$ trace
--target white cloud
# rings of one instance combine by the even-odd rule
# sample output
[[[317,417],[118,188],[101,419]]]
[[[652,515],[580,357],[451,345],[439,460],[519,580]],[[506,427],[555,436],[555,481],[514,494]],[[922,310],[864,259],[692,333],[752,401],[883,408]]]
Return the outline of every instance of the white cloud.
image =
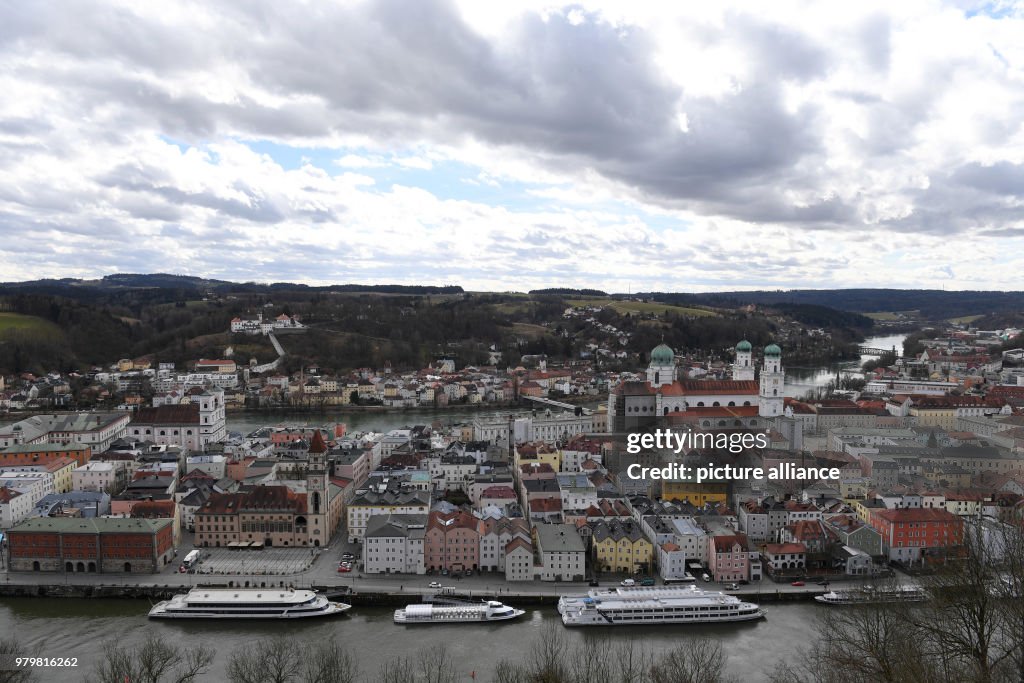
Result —
[[[455,282],[481,289],[557,285],[677,288],[879,286],[1021,288],[1024,269],[1024,42],[1024,21],[1015,7],[911,3],[775,3],[769,16],[760,3],[551,2],[489,3],[367,1],[314,5],[299,14],[275,3],[186,3],[170,9],[137,4],[11,5],[0,36],[0,265],[7,279],[95,275],[114,270],[174,270],[242,279],[345,281]],[[296,169],[257,143],[283,152],[293,145],[303,163]],[[317,157],[337,160],[318,169]]]

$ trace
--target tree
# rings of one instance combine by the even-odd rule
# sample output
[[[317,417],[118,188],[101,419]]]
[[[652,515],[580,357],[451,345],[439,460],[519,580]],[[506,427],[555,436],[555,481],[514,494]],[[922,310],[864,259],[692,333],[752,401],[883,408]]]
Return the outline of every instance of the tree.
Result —
[[[932,599],[925,603],[909,605],[880,604],[825,611],[818,626],[819,640],[794,661],[783,663],[770,680],[779,683],[837,683],[962,681],[976,683],[1024,682],[1024,541],[1020,527],[987,520],[966,520],[962,547],[950,548],[941,566],[919,580]]]
[[[209,671],[216,651],[202,644],[190,647],[178,646],[160,638],[154,632],[148,632],[142,643],[132,646],[113,639],[104,643],[101,657],[95,666],[92,675],[86,679],[91,683],[123,683],[127,680],[133,683],[190,683]]]
[[[0,683],[33,683],[39,680],[35,672],[31,668],[19,669],[14,669],[4,668],[0,670]],[[6,637],[0,641],[0,661],[4,661],[9,666],[14,664],[14,659],[19,656],[23,656],[24,650],[16,639],[12,637]]]
[[[421,650],[414,661],[408,657],[386,661],[380,667],[375,680],[379,683],[456,683],[458,677],[454,662],[446,647],[442,645],[440,647]]]
[[[349,652],[332,640],[315,643],[303,643],[295,638],[281,637],[262,639],[254,646],[241,647],[232,652],[228,666],[228,680],[232,683],[352,683],[358,678],[358,668],[354,659]]]

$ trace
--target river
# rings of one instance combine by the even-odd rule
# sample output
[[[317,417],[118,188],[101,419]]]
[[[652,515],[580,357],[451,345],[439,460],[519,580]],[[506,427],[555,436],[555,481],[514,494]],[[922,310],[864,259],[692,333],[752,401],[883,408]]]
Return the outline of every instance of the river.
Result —
[[[415,655],[418,651],[446,646],[457,666],[461,681],[469,681],[473,671],[477,681],[489,681],[496,665],[503,658],[518,662],[527,661],[532,647],[552,624],[572,645],[594,637],[610,644],[633,638],[659,652],[697,637],[709,636],[722,641],[728,655],[728,673],[742,681],[760,681],[780,659],[788,659],[815,639],[815,615],[826,608],[810,602],[766,604],[767,619],[759,622],[724,625],[568,629],[563,627],[554,608],[532,609],[520,621],[487,625],[441,625],[403,627],[392,624],[392,609],[355,607],[345,615],[328,621],[288,622],[287,633],[304,639],[334,638],[353,653],[360,664],[361,680],[372,681],[379,664],[387,659]],[[41,681],[80,681],[101,655],[102,642],[113,638],[122,643],[139,643],[149,630],[182,646],[203,643],[218,650],[214,666],[202,681],[226,681],[226,668],[232,651],[281,632],[281,624],[209,621],[153,622],[146,619],[149,603],[133,600],[110,600],[15,598],[0,600],[0,632],[5,636],[17,634],[23,656],[78,657],[80,667],[72,674],[42,670]]]
[[[864,363],[878,356],[869,354],[861,354],[857,361],[849,361],[810,368],[786,367],[786,383],[785,392],[786,396],[797,398],[804,396],[807,392],[827,384],[830,380],[834,380],[837,374],[845,370],[859,370]],[[872,348],[888,349],[895,346],[897,353],[902,354],[902,345],[908,335],[905,333],[871,337],[864,340],[860,345]],[[785,354],[783,360],[785,365]]]

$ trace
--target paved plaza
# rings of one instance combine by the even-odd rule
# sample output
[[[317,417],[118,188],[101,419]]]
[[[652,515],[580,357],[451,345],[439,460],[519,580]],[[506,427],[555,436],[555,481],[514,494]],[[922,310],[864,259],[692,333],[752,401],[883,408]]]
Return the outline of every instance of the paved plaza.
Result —
[[[193,567],[195,574],[268,576],[297,574],[307,570],[315,558],[310,548],[283,548],[243,549],[235,550],[220,548],[204,548],[199,563]],[[185,555],[179,551],[179,558]]]

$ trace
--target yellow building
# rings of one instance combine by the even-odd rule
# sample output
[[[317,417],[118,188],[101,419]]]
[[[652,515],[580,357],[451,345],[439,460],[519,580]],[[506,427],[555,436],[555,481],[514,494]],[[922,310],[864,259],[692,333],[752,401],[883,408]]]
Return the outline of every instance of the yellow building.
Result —
[[[47,469],[53,474],[54,480],[54,491],[58,493],[65,493],[73,490],[72,473],[78,466],[77,461],[69,457],[61,457],[47,463]]]
[[[911,406],[909,412],[910,416],[916,418],[916,425],[920,427],[938,427],[948,431],[955,431],[957,422],[957,407],[950,405],[944,406]]]
[[[690,480],[663,480],[662,485],[662,496],[663,500],[682,501],[688,501],[696,507],[701,507],[709,503],[714,505],[727,503],[727,490],[728,486],[726,482],[705,481],[700,483]]]
[[[515,468],[518,472],[522,464],[549,464],[555,472],[561,472],[561,451],[554,446],[543,442],[530,442],[515,445]]]
[[[592,534],[592,544],[596,566],[603,571],[627,573],[649,573],[652,569],[653,545],[643,534],[635,521],[614,519],[610,521],[597,521],[589,524]]]

